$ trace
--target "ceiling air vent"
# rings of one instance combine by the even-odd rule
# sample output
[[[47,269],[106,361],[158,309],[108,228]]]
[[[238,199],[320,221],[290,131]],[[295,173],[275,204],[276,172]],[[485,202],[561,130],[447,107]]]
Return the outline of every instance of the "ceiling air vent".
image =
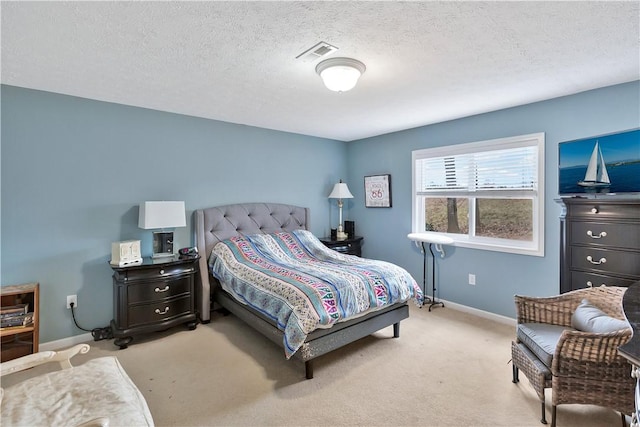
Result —
[[[309,49],[296,56],[296,59],[301,59],[306,62],[311,62],[321,58],[334,52],[338,50],[338,48],[328,43],[321,41]]]

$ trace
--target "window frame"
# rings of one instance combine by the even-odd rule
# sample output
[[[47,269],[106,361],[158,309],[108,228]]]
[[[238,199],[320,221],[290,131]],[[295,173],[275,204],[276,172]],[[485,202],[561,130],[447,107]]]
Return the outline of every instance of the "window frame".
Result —
[[[450,237],[454,240],[453,246],[543,257],[544,251],[545,161],[545,132],[445,146],[421,149],[412,151],[412,232],[426,235],[433,234]],[[521,147],[532,146],[537,149],[537,186],[532,190],[511,190],[489,191],[485,190],[469,191],[444,190],[435,192],[431,195],[418,194],[417,165],[419,160],[428,158],[452,156]],[[532,215],[532,241],[484,237],[475,236],[475,205],[478,198],[490,198],[494,199],[509,198],[529,199],[533,200]],[[468,200],[469,206],[469,234],[463,234],[429,231],[424,231],[425,217],[425,199],[430,197],[445,198],[464,198]]]

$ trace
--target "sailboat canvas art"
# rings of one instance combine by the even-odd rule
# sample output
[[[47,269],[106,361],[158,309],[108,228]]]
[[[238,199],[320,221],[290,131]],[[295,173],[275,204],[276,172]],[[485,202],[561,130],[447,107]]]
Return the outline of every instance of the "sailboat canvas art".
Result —
[[[596,141],[594,148],[588,164],[584,179],[584,180],[578,182],[579,186],[587,188],[603,188],[612,186],[609,178],[605,162],[597,140]]]
[[[559,192],[560,196],[569,195],[625,194],[632,193],[640,194],[640,128],[627,131],[578,140],[559,143]]]

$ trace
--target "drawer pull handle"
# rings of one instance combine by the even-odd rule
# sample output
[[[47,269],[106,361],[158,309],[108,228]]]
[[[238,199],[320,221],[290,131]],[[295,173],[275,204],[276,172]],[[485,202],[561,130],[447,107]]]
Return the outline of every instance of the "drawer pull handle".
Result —
[[[155,313],[161,315],[165,314],[169,311],[169,307],[167,305],[163,311],[159,311],[161,310],[157,308],[155,310]]]
[[[587,281],[586,283],[587,287],[593,287],[594,285],[591,281]],[[603,283],[599,286],[606,286],[605,283]]]
[[[161,275],[165,273],[165,270],[163,269],[161,269],[159,273],[161,274]]]
[[[595,208],[595,207],[591,209],[591,213],[596,214],[599,212],[597,208]]]
[[[588,230],[587,233],[588,236],[594,239],[599,239],[607,236],[607,233],[604,231],[599,233],[597,236],[593,234],[594,233],[590,230]]]
[[[161,289],[158,287],[157,287],[153,290],[157,293],[160,293],[168,291],[170,289],[169,285],[167,285],[162,289]]]
[[[597,261],[594,261],[592,257],[590,255],[586,257],[587,261],[591,263],[591,264],[598,265],[606,263],[606,258],[604,258],[604,257]]]

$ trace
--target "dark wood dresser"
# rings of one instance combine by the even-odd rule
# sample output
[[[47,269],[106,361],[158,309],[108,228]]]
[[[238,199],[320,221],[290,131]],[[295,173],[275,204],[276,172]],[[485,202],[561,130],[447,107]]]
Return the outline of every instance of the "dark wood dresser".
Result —
[[[564,209],[561,218],[560,273],[560,293],[582,288],[603,285],[612,286],[629,286],[640,279],[640,198],[629,199],[572,197],[560,199]]]
[[[195,276],[198,270],[199,256],[185,259],[174,257],[159,261],[146,257],[141,265],[121,267],[113,266],[114,306],[114,318],[111,323],[112,332],[115,339],[114,343],[122,349],[126,348],[133,339],[133,335],[166,329],[176,325],[186,323],[189,329],[195,329],[197,324],[195,305]]]

